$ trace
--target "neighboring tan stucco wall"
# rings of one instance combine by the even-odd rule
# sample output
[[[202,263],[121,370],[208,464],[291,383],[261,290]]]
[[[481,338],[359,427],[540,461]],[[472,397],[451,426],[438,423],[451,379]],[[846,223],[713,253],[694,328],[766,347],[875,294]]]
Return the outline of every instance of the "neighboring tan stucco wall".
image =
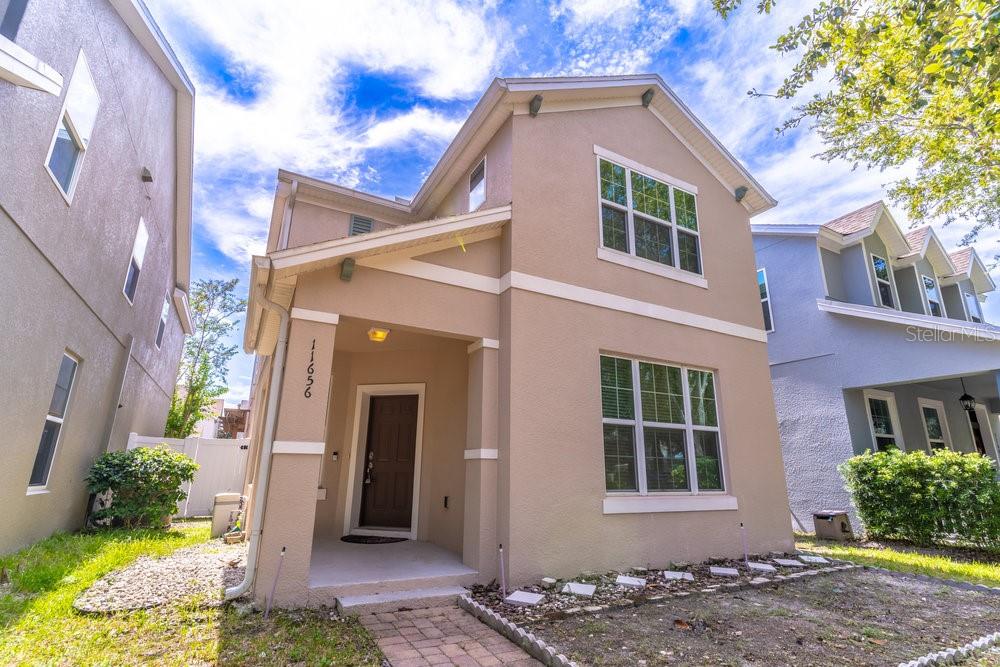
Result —
[[[291,222],[289,226],[287,247],[291,248],[333,239],[343,238],[349,235],[352,213],[373,220],[372,231],[380,231],[397,226],[398,223],[388,222],[373,216],[369,213],[363,213],[359,211],[343,211],[302,201],[296,201],[292,209]]]
[[[486,198],[480,208],[487,209],[510,204],[512,199],[512,120],[508,119],[492,137],[481,154],[474,159],[472,165],[461,175],[432,216],[432,218],[452,216],[468,212],[469,180],[472,172],[484,156],[486,160]]]
[[[72,0],[63,3],[29,2],[15,42],[64,76],[62,95],[56,96],[4,83],[0,85],[0,247],[4,248],[0,297],[9,313],[3,324],[0,377],[17,379],[0,387],[5,436],[0,446],[0,499],[5,509],[0,525],[0,554],[52,533],[81,527],[87,499],[83,479],[93,458],[103,452],[111,432],[111,449],[124,447],[129,430],[152,436],[162,433],[184,336],[173,303],[161,349],[153,344],[164,298],[174,290],[176,169],[175,90],[106,0]],[[44,165],[80,49],[86,55],[101,101],[71,206],[62,198]],[[47,495],[24,496],[61,356],[67,348],[82,357],[55,457]],[[121,292],[140,216],[144,219],[150,236],[133,306]],[[131,336],[134,340],[119,410],[116,405]],[[144,166],[154,175],[152,184],[139,179]]]

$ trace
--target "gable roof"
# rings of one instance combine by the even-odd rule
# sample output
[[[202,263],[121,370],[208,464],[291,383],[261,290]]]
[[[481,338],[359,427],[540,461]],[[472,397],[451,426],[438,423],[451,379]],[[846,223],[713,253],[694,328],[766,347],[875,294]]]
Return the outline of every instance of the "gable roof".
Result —
[[[931,235],[931,227],[926,225],[907,232],[905,235],[906,240],[913,252],[922,254],[925,249],[926,244]]]
[[[872,227],[877,220],[884,203],[880,200],[824,223],[823,226],[840,234],[847,235],[867,230]]]
[[[954,265],[956,274],[960,274],[967,273],[973,260],[973,255],[975,251],[973,247],[969,246],[950,253],[949,257]]]

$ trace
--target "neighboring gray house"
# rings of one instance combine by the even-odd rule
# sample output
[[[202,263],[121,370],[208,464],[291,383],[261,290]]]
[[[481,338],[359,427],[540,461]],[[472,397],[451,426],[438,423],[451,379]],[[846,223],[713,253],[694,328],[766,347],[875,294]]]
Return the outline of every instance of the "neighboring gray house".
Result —
[[[0,0],[0,333],[0,462],[0,554],[58,531],[81,527],[88,506],[84,478],[95,457],[108,449],[124,448],[129,430],[151,435],[162,434],[184,337],[192,329],[186,302],[190,273],[193,87],[140,0]]]
[[[837,465],[863,451],[896,447],[908,451],[947,447],[964,452],[978,451],[997,460],[1000,366],[1000,328],[983,321],[981,303],[996,286],[971,246],[949,254],[929,225],[905,233],[895,221],[881,200],[821,225],[760,224],[752,226],[765,326],[769,331],[769,358],[794,528],[812,530],[813,511],[851,508]],[[960,400],[962,396],[975,409],[967,411]]]

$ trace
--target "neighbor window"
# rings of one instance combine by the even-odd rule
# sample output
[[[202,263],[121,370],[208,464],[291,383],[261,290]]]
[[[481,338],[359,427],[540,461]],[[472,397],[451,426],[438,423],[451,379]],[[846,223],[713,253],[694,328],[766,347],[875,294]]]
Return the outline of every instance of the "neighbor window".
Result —
[[[974,293],[965,292],[964,295],[966,307],[970,321],[977,323],[982,323],[982,319],[979,314],[978,299]]]
[[[166,296],[161,311],[161,315],[157,327],[155,339],[155,345],[158,350],[161,346],[168,319],[170,307],[170,303],[169,296]]]
[[[936,317],[942,317],[943,313],[938,285],[935,279],[926,275],[921,276],[927,300],[930,314]]]
[[[609,492],[633,492],[637,493],[719,491],[724,489],[720,438],[713,372],[601,355],[600,367],[606,488]]]
[[[600,157],[599,168],[602,236],[602,245],[607,248],[631,254],[637,257],[701,275],[700,243],[695,195]]]
[[[947,449],[950,447],[950,436],[944,411],[944,405],[942,401],[920,398],[918,402],[920,408],[929,450]]]
[[[143,219],[140,218],[136,235],[123,289],[123,292],[130,304],[133,303],[142,266],[145,252],[148,241],[148,233]]]
[[[27,4],[27,0],[0,0],[0,35],[12,41],[15,39],[19,27]]]
[[[890,308],[895,308],[890,275],[890,268],[886,260],[873,254],[871,257],[876,280],[877,289],[881,305]]]
[[[766,332],[773,332],[773,321],[768,287],[765,268],[757,269],[757,279],[762,307],[763,317]]]
[[[485,171],[485,157],[473,170],[470,176],[469,185],[469,200],[468,211],[472,212],[476,210],[485,202],[486,194]]]
[[[43,429],[29,481],[29,491],[32,487],[39,488],[46,486],[65,416],[66,410],[78,364],[77,360],[65,353],[62,358],[54,390],[44,422]]]
[[[874,443],[876,451],[885,451],[893,449],[902,449],[902,444],[894,396],[888,392],[869,390],[864,393]]]
[[[369,218],[353,215],[352,215],[350,224],[349,235],[351,236],[368,233],[373,230],[373,220]]]
[[[81,50],[67,90],[62,112],[59,119],[46,161],[46,168],[68,202],[72,199],[82,165],[94,128],[100,103],[100,99],[85,56]]]

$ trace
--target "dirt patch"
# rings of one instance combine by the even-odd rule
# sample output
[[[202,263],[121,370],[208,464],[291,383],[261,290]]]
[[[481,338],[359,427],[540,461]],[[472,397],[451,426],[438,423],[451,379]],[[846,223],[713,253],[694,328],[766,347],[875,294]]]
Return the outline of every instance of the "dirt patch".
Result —
[[[783,582],[776,586],[685,597],[592,615],[571,616],[561,620],[539,620],[529,625],[531,631],[574,660],[589,665],[677,665],[897,665],[930,652],[964,644],[1000,628],[1000,597],[868,571],[854,570]]]

